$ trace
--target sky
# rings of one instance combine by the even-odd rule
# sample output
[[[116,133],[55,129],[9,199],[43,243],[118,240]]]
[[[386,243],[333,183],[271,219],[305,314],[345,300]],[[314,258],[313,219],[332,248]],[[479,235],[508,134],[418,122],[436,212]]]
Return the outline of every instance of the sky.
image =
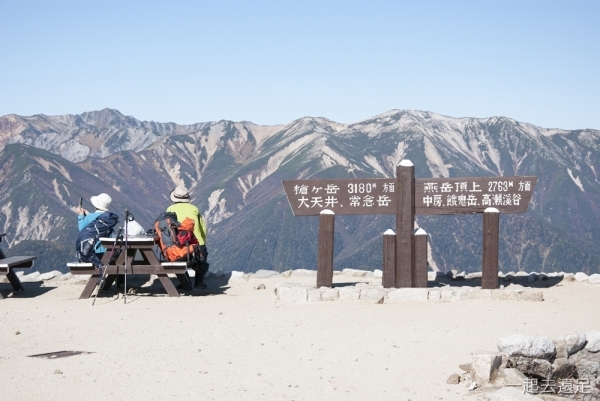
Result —
[[[63,115],[112,108],[141,120],[185,124],[220,120],[249,121],[264,125],[287,124],[300,117],[324,117],[340,123],[354,123],[394,109],[428,111],[453,117],[487,117],[504,116],[546,128],[579,129],[600,129],[600,0],[586,0],[370,1],[285,0],[271,1],[111,1],[54,1],[0,0],[0,115]]]

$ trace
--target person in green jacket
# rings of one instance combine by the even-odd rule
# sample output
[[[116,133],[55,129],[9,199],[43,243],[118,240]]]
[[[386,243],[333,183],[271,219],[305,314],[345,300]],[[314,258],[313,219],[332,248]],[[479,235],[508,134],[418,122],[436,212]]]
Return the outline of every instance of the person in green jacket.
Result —
[[[194,221],[194,234],[199,244],[199,248],[200,252],[203,256],[203,261],[195,263],[193,268],[195,271],[195,279],[194,288],[206,288],[204,281],[204,277],[210,267],[207,261],[207,250],[206,245],[207,233],[206,224],[202,216],[197,207],[191,204],[191,200],[188,189],[184,186],[179,185],[170,193],[170,198],[173,204],[167,208],[167,212],[174,212],[177,216],[177,220],[180,222],[189,217]]]

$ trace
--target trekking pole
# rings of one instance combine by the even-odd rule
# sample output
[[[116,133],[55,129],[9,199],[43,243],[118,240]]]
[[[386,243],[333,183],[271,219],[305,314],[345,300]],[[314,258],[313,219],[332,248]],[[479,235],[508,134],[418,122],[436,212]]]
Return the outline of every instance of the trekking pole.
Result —
[[[125,248],[126,256],[125,254],[124,273],[124,304],[126,304],[127,284],[127,260],[129,255],[128,242],[128,229],[129,213],[127,208],[125,211]]]
[[[97,283],[97,289],[92,305],[94,305],[98,294],[104,285],[107,273],[108,267],[108,265],[114,254],[116,247],[118,241],[121,236],[122,228],[123,227],[119,227],[119,230],[116,237],[114,242],[106,265],[100,267],[101,271],[101,277],[99,281]],[[102,269],[104,269],[103,273]]]

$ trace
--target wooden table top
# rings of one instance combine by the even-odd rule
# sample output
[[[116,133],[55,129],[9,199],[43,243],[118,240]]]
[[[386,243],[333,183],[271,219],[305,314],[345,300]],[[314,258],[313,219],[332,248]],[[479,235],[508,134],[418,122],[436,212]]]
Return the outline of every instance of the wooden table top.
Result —
[[[126,239],[124,238],[119,242],[124,244],[125,242],[133,244],[141,245],[154,244],[154,237],[146,236],[130,236]],[[111,245],[115,242],[115,238],[111,237],[100,237],[100,241],[104,246]]]

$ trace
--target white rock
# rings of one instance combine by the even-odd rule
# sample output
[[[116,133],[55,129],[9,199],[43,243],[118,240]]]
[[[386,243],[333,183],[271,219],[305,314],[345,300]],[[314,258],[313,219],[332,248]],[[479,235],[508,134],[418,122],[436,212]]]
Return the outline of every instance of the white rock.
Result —
[[[389,291],[387,295],[390,302],[422,302],[427,301],[428,297],[428,290],[424,288],[402,288],[398,289],[394,289]]]
[[[522,356],[534,358],[546,359],[553,355],[556,349],[552,339],[548,337],[535,337],[520,335],[511,335],[498,339],[497,344],[499,351],[508,353],[512,356]]]
[[[566,358],[580,350],[585,346],[586,342],[586,334],[575,334],[558,338],[554,340],[556,351],[556,358]]]
[[[586,274],[582,272],[579,272],[574,275],[575,280],[579,282],[583,281],[587,281],[589,278],[590,277]]]
[[[63,274],[60,278],[61,281],[66,281],[73,278],[73,275],[69,272],[70,273]]]
[[[263,269],[256,271],[254,274],[254,278],[263,279],[264,279],[276,276],[280,276],[280,273],[272,270],[264,270]]]
[[[591,274],[588,279],[591,284],[600,284],[600,274]]]
[[[526,289],[526,290],[519,293],[518,294],[518,300],[525,301],[541,302],[544,300],[543,296],[543,292],[541,291],[530,289]]]
[[[277,299],[283,303],[306,303],[308,298],[308,292],[306,288],[300,287],[278,287],[277,290]]]
[[[231,271],[230,279],[234,280],[243,279],[244,277],[244,272],[238,271]]]
[[[526,288],[519,284],[510,283],[506,288],[506,290],[510,290],[520,292],[524,291],[525,289]]]
[[[585,337],[587,341],[587,343],[585,347],[586,350],[593,353],[598,352],[600,351],[600,331],[592,331],[594,332],[589,332],[585,333]]]
[[[428,271],[427,273],[428,277],[428,281],[435,281],[437,277],[437,273],[432,271]]]
[[[382,270],[376,269],[373,272],[373,276],[376,278],[382,278]]]
[[[362,288],[360,294],[360,298],[361,300],[380,301],[386,297],[386,291],[380,289]]]
[[[309,303],[320,302],[321,300],[321,291],[317,289],[311,289],[307,290],[307,302]]]
[[[527,277],[533,274],[536,274],[534,273],[528,273],[524,271],[518,271],[516,274],[517,277]]]
[[[350,301],[359,300],[361,292],[362,291],[358,288],[350,287],[343,287],[338,290],[339,295],[339,299],[345,301]]]
[[[342,270],[342,274],[357,277],[363,277],[366,275],[367,271],[363,270],[360,270],[347,268]]]
[[[492,295],[491,296],[492,300],[518,300],[519,294],[522,291],[518,290],[513,290],[505,289],[501,288],[503,289],[495,289],[490,291],[492,291]]]
[[[482,272],[473,272],[475,273],[470,273],[466,275],[466,279],[473,279],[482,278]]]
[[[20,279],[20,281],[24,283],[27,282],[35,282],[42,281],[38,278],[40,277],[40,273],[38,272],[34,272],[27,275],[22,276]]]
[[[473,353],[472,374],[477,384],[477,387],[482,387],[488,385],[492,377],[500,367],[502,362],[502,355],[496,352],[482,351],[477,351]]]
[[[293,270],[293,275],[305,275],[312,276],[317,274],[316,270],[300,269],[295,269],[297,270]]]
[[[468,299],[473,300],[471,299],[484,300],[491,300],[492,298],[492,290],[488,289],[476,289],[468,293]]]
[[[333,301],[339,299],[339,290],[335,288],[326,288],[320,290],[321,294],[321,300],[324,301]]]
[[[494,384],[498,384],[508,386],[522,386],[524,382],[527,378],[522,372],[517,369],[513,368],[506,368],[500,370],[498,380],[499,383],[494,382]]]
[[[60,271],[54,270],[53,271],[41,274],[40,275],[38,278],[43,281],[49,280],[62,275],[62,274]]]

